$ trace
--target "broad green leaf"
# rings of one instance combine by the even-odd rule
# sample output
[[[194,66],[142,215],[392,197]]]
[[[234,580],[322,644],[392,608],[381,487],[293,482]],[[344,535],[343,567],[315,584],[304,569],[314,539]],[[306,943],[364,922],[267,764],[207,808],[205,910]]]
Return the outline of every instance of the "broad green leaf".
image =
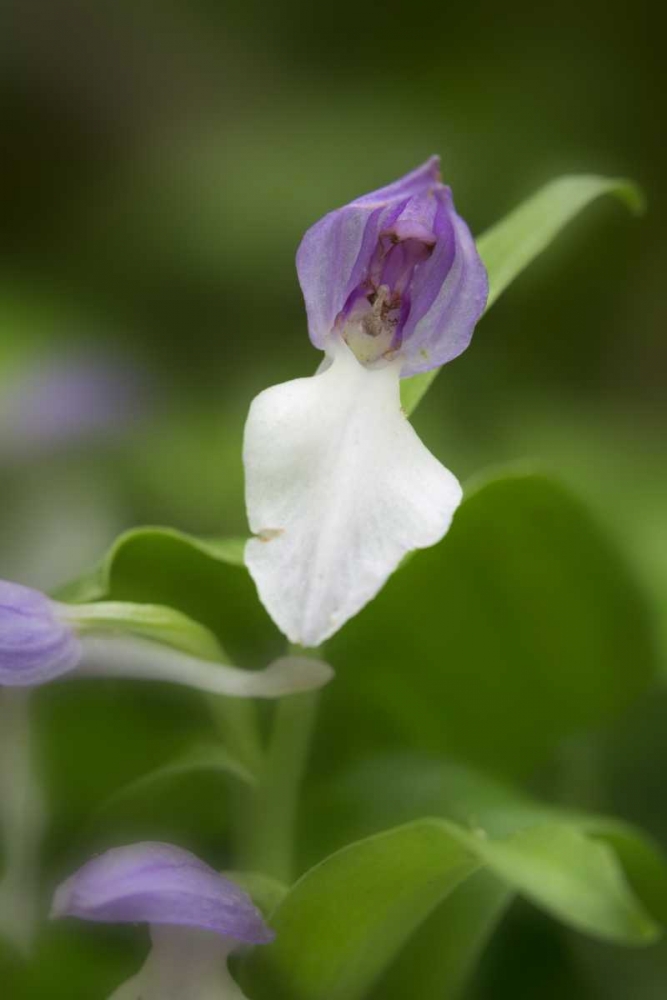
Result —
[[[508,836],[522,829],[555,821],[573,820],[578,815],[537,801],[510,784],[466,766],[426,754],[389,752],[356,762],[327,781],[317,781],[309,791],[307,802],[312,828],[311,846],[319,857],[332,853],[349,841],[363,838],[393,826],[410,822],[423,815],[440,816],[469,829],[480,828],[493,837]]]
[[[631,945],[645,944],[655,939],[660,931],[628,886],[618,859],[608,846],[565,824],[544,824],[495,841],[479,830],[471,831],[444,820],[425,819],[373,836],[344,848],[302,876],[270,919],[277,932],[275,943],[252,954],[246,968],[246,979],[255,1000],[361,1000],[421,925],[464,881],[485,869],[515,892],[519,892],[570,925],[604,939]]]
[[[350,761],[380,750],[418,750],[451,757],[500,775],[529,774],[566,736],[613,718],[647,686],[657,669],[651,618],[642,592],[618,551],[583,505],[564,488],[543,476],[517,473],[493,480],[467,494],[444,544],[417,554],[388,583],[376,599],[327,644],[327,656],[337,671],[337,683],[325,693],[317,746],[318,774],[330,772],[332,760]]]
[[[612,847],[633,890],[649,913],[661,923],[667,922],[667,866],[664,856],[643,833],[620,821],[547,805],[506,784],[451,762],[413,754],[401,756],[392,754],[362,762],[319,789],[309,802],[310,825],[315,825],[316,848],[326,855],[339,844],[376,833],[394,823],[412,820],[419,815],[436,815],[458,823],[468,830],[481,829],[494,841],[533,829],[557,826],[593,837]],[[512,898],[512,889],[486,868],[468,879],[440,904],[386,972],[372,995],[375,1000],[402,1000],[407,994],[414,1000],[453,1000],[458,996],[487,941]]]
[[[542,253],[569,222],[593,201],[603,195],[610,194],[621,200],[635,213],[642,212],[644,205],[642,193],[636,185],[626,179],[608,178],[591,175],[576,175],[563,177],[549,183],[488,230],[477,241],[477,248],[487,269],[489,280],[487,311],[505,289],[538,255]],[[404,380],[401,393],[403,406],[408,415],[414,410],[436,376],[438,369]]]
[[[244,665],[264,665],[284,650],[284,643],[257,598],[254,586],[243,565],[243,540],[206,541],[168,528],[148,527],[130,531],[119,537],[94,572],[63,589],[57,596],[69,602],[114,601],[165,605],[179,611],[210,629],[221,641],[232,662]]]
[[[136,546],[148,548],[151,544],[181,546],[194,549],[203,555],[232,566],[244,566],[243,551],[245,540],[238,539],[205,540],[171,528],[156,526],[149,526],[129,530],[118,537],[98,565],[94,570],[62,588],[58,596],[73,602],[93,601],[102,599],[108,595],[113,585],[113,576],[117,570],[116,563]]]
[[[640,835],[634,827],[622,821],[607,817],[587,816],[583,815],[575,820],[577,827],[592,836],[598,837],[611,846],[621,861],[629,881],[634,891],[641,899],[648,911],[663,924],[667,924],[667,869],[664,856],[660,847],[644,834]]]
[[[316,1000],[354,1000],[361,997],[430,912],[459,883],[480,865],[464,840],[438,823],[424,821],[360,841],[329,857],[299,880],[270,919],[276,934],[276,942],[252,955],[247,967],[249,994],[256,1000]]]
[[[372,992],[372,1000],[450,1000],[458,997],[472,973],[486,945],[514,897],[511,888],[486,869],[480,869],[458,886],[433,912],[409,941]]]
[[[622,943],[631,944],[648,943],[658,935],[657,926],[637,898],[632,894],[617,856],[605,843],[586,836],[573,825],[553,823],[521,830],[506,840],[483,840],[479,853],[496,876],[551,914],[579,930]]]

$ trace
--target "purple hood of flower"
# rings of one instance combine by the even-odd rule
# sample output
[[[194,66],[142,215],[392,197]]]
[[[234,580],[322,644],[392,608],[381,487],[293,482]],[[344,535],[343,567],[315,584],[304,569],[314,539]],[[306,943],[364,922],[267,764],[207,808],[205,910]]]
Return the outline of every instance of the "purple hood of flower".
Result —
[[[77,664],[81,654],[79,642],[74,632],[67,623],[58,618],[56,605],[40,592],[9,581],[0,581],[0,686],[27,686],[44,683],[72,670]]]
[[[53,902],[52,917],[73,916],[96,922],[131,923],[139,922],[196,927],[247,943],[258,944],[271,942],[274,935],[249,897],[244,891],[186,850],[163,843],[145,842],[110,850],[88,862],[57,889]]]
[[[360,329],[368,339],[382,337],[382,356],[403,358],[402,376],[408,376],[442,366],[467,348],[474,328],[486,305],[489,281],[467,225],[455,211],[450,189],[440,182],[439,159],[434,157],[391,185],[361,197],[324,217],[307,231],[297,253],[297,269],[306,305],[310,336],[314,345],[323,350],[328,336],[336,332],[348,339],[349,330]]]

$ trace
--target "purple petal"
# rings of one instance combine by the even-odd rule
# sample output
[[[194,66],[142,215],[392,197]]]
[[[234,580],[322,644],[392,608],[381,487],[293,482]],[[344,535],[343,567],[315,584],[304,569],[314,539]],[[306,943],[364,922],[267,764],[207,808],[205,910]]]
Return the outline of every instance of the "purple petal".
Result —
[[[370,264],[380,233],[393,223],[412,197],[423,195],[439,180],[439,157],[432,157],[421,166],[396,182],[361,197],[343,207],[328,214],[307,231],[297,251],[297,270],[306,305],[310,337],[316,347],[323,348],[325,338],[332,331],[337,317]]]
[[[91,860],[57,889],[53,902],[52,917],[73,916],[96,922],[165,924],[197,927],[247,943],[259,944],[271,942],[274,935],[246,893],[189,852],[171,845],[153,842],[145,842],[111,850]]]
[[[357,205],[370,203],[383,204],[389,201],[398,201],[421,195],[428,191],[430,187],[440,182],[440,156],[431,156],[427,161],[398,180],[384,187],[356,199],[351,205]]]
[[[74,669],[80,659],[80,648],[78,638],[69,625],[58,617],[56,605],[40,592],[8,581],[0,581],[0,686],[28,686],[42,684]]]
[[[393,184],[358,199],[324,217],[307,232],[297,253],[297,268],[307,310],[310,337],[315,346],[324,349],[327,337],[336,331],[356,350],[355,338],[369,336],[377,357],[403,357],[403,377],[440,366],[456,356],[468,346],[475,326],[484,309],[488,293],[487,276],[468,227],[455,210],[450,190],[439,181],[439,160],[435,156],[419,168]],[[363,362],[370,359],[359,350],[358,357]]]
[[[401,377],[406,377],[438,367],[452,360],[468,347],[476,324],[484,311],[488,295],[488,277],[467,224],[455,211],[450,190],[443,187],[438,194],[439,205],[434,224],[437,241],[433,254],[416,272],[411,288],[411,309],[402,332],[405,362]]]

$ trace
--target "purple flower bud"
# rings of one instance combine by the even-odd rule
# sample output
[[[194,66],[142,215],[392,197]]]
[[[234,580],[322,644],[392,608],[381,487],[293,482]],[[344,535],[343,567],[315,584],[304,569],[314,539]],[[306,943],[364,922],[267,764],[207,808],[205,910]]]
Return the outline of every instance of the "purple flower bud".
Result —
[[[58,614],[58,605],[36,590],[9,581],[0,581],[0,685],[11,686],[28,686],[42,684],[74,669],[79,661],[81,652],[78,638],[73,630]]]
[[[110,850],[91,860],[59,887],[55,894],[52,911],[52,917],[73,916],[92,921],[122,923],[147,922],[154,925],[173,925],[198,928],[244,943],[261,944],[270,942],[275,937],[248,895],[235,884],[185,850],[168,844],[145,842]]]
[[[439,157],[433,157],[422,166],[391,185],[364,196],[325,216],[305,234],[297,254],[297,269],[306,305],[310,336],[314,345],[324,350],[329,335],[341,335],[363,363],[400,357],[403,377],[435,368],[453,359],[468,346],[474,328],[485,307],[488,293],[487,275],[467,225],[455,211],[450,189],[440,182]]]

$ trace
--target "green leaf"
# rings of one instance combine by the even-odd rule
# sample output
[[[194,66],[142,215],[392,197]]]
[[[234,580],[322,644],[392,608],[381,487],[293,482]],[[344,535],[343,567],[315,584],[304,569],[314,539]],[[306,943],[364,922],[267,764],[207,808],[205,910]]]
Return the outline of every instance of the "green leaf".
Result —
[[[322,854],[330,853],[338,844],[374,834],[392,824],[409,821],[420,815],[436,815],[456,822],[468,830],[482,829],[494,842],[536,828],[568,829],[609,845],[620,862],[626,879],[646,910],[659,922],[667,923],[667,866],[664,856],[643,833],[620,821],[543,804],[513,787],[460,765],[416,754],[401,755],[391,754],[362,762],[323,786],[309,802],[310,825],[315,825],[315,839]],[[384,975],[371,996],[380,1000],[432,1000],[433,996],[452,1000],[458,996],[486,943],[512,898],[512,889],[488,869],[483,869],[459,886],[426,921]]]
[[[204,540],[172,528],[148,526],[129,530],[118,537],[95,569],[62,588],[58,595],[63,600],[74,602],[96,601],[108,597],[114,585],[114,576],[117,571],[116,563],[123,558],[133,557],[135,548],[150,550],[151,545],[174,548],[181,546],[193,549],[205,556],[229,565],[244,566],[243,550],[245,545],[245,539],[236,539]]]
[[[425,819],[376,835],[346,847],[309,871],[297,882],[270,920],[277,933],[276,942],[251,954],[244,973],[255,1000],[360,1000],[438,905],[449,898],[456,888],[484,868],[515,892],[522,893],[570,925],[604,939],[630,945],[649,944],[660,931],[630,889],[612,849],[566,824],[545,824],[497,841],[443,820]]]
[[[623,864],[628,879],[634,891],[642,900],[648,911],[663,924],[667,924],[667,870],[663,853],[660,847],[644,834],[640,835],[634,827],[622,821],[607,817],[581,816],[576,820],[578,828],[593,836],[597,836],[611,846]]]
[[[169,528],[147,527],[130,531],[119,537],[94,572],[69,585],[56,595],[62,600],[72,602],[117,601],[168,606],[201,623],[219,638],[232,661],[244,665],[264,665],[283,652],[284,642],[258,600],[254,586],[243,564],[243,541],[238,539],[206,541]]]
[[[618,943],[633,944],[647,943],[659,936],[658,928],[637,898],[631,892],[618,858],[608,845],[587,836],[570,824],[547,824],[519,831],[507,840],[488,840],[483,842],[480,852],[490,869],[501,879],[551,914],[575,928]]]
[[[618,551],[583,505],[563,487],[543,476],[518,473],[493,480],[470,492],[461,506],[444,544],[417,554],[387,584],[379,596],[327,644],[327,657],[337,670],[337,682],[324,695],[316,748],[319,774],[331,772],[331,759],[346,763],[378,751],[411,749],[454,758],[499,775],[527,775],[568,735],[612,719],[644,689],[658,670],[651,617],[643,594]]]
[[[312,869],[295,885],[270,921],[277,934],[276,942],[252,956],[246,968],[250,995],[257,1000],[272,996],[276,1000],[318,1000],[360,997],[431,911],[458,883],[478,867],[478,862],[464,841],[436,822],[425,821],[384,833],[347,847]]]
[[[310,790],[308,804],[314,828],[315,849],[320,857],[333,852],[349,841],[363,838],[395,825],[407,823],[420,816],[431,815],[449,819],[469,829],[481,828],[492,837],[504,837],[523,829],[553,821],[562,822],[577,815],[538,802],[508,783],[461,764],[424,754],[388,752],[356,762],[326,782],[318,781]]]
[[[644,201],[640,189],[628,180],[587,175],[563,176],[549,183],[481,236],[477,241],[477,247],[488,272],[489,284],[488,310],[507,287],[536,257],[543,252],[570,221],[593,201],[605,194],[611,194],[623,202],[636,214],[644,209]],[[436,376],[438,369],[402,381],[401,394],[404,409],[409,414],[414,410]]]
[[[626,179],[601,177],[592,175],[563,176],[549,183],[481,236],[477,245],[489,275],[490,288],[487,308],[491,306],[505,289],[538,255],[544,251],[563,228],[578,214],[592,202],[603,195],[610,194],[622,201],[633,213],[640,214],[645,208],[643,195],[637,185]]]
[[[436,908],[410,940],[372,992],[373,1000],[445,1000],[452,1000],[459,996],[489,940],[513,898],[512,890],[488,870],[480,869],[459,885],[441,905]]]

